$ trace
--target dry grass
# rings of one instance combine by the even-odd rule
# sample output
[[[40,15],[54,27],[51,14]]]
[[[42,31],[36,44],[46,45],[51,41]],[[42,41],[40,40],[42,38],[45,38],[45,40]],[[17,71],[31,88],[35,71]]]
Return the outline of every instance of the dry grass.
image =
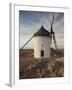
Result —
[[[54,54],[51,54],[53,55],[49,58],[46,58],[40,61],[41,60],[33,58],[33,56],[31,57],[29,57],[27,56],[28,57],[20,56],[19,67],[19,78],[22,79],[37,78],[43,78],[58,77],[63,77],[64,75],[64,59],[63,54],[64,56],[63,52],[56,51],[58,52],[54,52]]]

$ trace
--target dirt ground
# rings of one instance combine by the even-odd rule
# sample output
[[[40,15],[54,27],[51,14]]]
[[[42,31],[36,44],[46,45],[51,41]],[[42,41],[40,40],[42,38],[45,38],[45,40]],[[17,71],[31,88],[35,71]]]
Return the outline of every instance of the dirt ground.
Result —
[[[32,56],[25,56],[23,55],[24,56],[19,56],[19,77],[20,79],[24,79],[39,78],[44,78],[59,77],[64,77],[64,53],[63,55],[64,52],[59,51],[57,52],[53,52],[55,53],[50,55],[52,56],[50,58],[38,59],[37,59]]]

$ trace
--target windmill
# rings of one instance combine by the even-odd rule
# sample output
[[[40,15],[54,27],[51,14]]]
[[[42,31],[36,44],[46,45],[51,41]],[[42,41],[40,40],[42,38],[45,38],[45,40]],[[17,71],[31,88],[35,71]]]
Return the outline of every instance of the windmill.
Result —
[[[51,32],[52,38],[54,42],[56,50],[57,50],[57,45],[55,36],[55,32],[53,30],[53,26],[55,15],[54,13],[51,24]]]
[[[53,15],[51,23],[51,30],[50,28],[51,31],[50,32],[47,30],[42,26],[41,27],[37,32],[33,34],[31,38],[19,49],[23,49],[33,38],[34,40],[34,57],[37,58],[46,58],[50,57],[50,46],[52,43],[51,44],[52,40],[53,39],[56,51],[57,49],[57,45],[55,37],[55,32],[53,30],[53,26],[55,15]]]

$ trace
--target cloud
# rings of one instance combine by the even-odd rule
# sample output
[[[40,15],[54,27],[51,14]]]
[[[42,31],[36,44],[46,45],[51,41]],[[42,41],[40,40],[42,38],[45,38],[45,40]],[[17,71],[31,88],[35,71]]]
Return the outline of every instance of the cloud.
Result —
[[[45,28],[50,31],[51,25],[50,24],[53,14],[53,13],[48,12],[50,13],[46,12],[41,12],[27,11],[20,11],[19,13],[19,17],[20,31],[20,47],[24,45],[22,44],[25,44],[28,39],[36,32],[38,31],[42,24],[44,27]],[[55,18],[53,26],[53,29],[56,35],[56,38],[59,49],[61,46],[61,49],[63,45],[64,47],[64,42],[63,44],[64,40],[64,14],[62,13],[55,13]],[[32,40],[31,43],[30,41],[26,47],[28,48],[30,48],[28,47],[33,48],[32,44]],[[53,46],[54,48],[54,45]]]

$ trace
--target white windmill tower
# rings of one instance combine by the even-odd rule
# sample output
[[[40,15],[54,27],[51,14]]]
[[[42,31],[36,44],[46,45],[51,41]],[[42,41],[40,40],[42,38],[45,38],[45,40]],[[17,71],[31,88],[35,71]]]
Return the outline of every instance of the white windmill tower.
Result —
[[[27,44],[23,44],[25,45],[20,49],[22,49],[27,45],[29,41],[33,38],[34,48],[34,58],[49,58],[50,56],[50,48],[52,47],[50,47],[52,43],[52,38],[54,40],[55,48],[57,49],[56,41],[55,36],[55,31],[54,33],[53,29],[54,15],[53,16],[51,24],[51,32],[47,31],[42,25],[41,27],[37,32],[33,34],[33,36],[25,43]]]
[[[34,41],[33,39],[34,45],[34,57],[37,58],[49,58],[50,56],[50,47],[51,43],[52,39],[51,41],[52,37],[51,39],[51,33],[48,31],[42,26],[41,27],[34,35],[34,39],[33,37]]]

